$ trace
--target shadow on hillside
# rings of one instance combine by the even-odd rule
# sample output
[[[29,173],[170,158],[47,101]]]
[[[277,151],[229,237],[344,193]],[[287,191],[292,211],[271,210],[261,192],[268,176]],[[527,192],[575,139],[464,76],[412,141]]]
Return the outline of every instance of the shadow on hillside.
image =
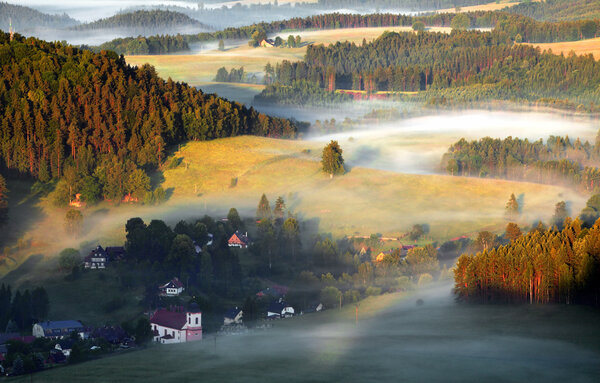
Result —
[[[32,182],[24,180],[7,179],[8,195],[8,218],[6,223],[0,230],[0,249],[9,246],[14,246],[19,238],[23,237],[24,234],[31,229],[35,222],[41,219],[45,216],[41,207],[39,207],[41,192],[36,193],[32,192]]]
[[[43,259],[43,255],[39,254],[35,254],[28,257],[20,266],[6,274],[2,279],[3,283],[13,284],[21,278],[30,274],[31,274],[36,267]]]

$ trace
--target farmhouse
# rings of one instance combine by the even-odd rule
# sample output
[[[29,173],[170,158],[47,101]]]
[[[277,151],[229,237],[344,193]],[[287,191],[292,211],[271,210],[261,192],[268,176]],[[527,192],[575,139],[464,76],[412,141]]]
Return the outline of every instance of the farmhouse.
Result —
[[[250,242],[248,238],[247,233],[243,234],[238,231],[236,231],[230,238],[228,241],[228,246],[231,247],[236,247],[240,248],[245,249],[250,245]]]
[[[87,269],[105,269],[108,263],[108,254],[99,244],[95,249],[91,251],[89,255],[85,257],[84,262],[84,267]]]
[[[175,276],[172,280],[163,285],[159,286],[159,291],[161,296],[178,296],[183,292],[184,288],[182,282],[176,277]]]
[[[236,307],[237,308],[229,310],[225,313],[224,318],[224,325],[238,324],[242,324],[243,311],[240,309]]]
[[[79,336],[83,338],[84,332],[84,327],[80,321],[72,320],[66,320],[62,321],[46,321],[34,324],[32,331],[33,336],[38,338],[42,337],[51,338],[60,338],[68,336],[73,332],[77,332]]]
[[[293,307],[289,305],[280,298],[279,300],[271,303],[268,308],[267,313],[267,318],[270,319],[286,318],[294,315],[295,311]]]
[[[150,320],[152,330],[154,334],[154,340],[162,344],[179,343],[202,340],[201,311],[193,304],[189,311],[184,311],[182,307],[169,310],[165,309],[160,309],[153,314]]]
[[[261,41],[260,44],[261,47],[275,47],[275,43],[273,39],[265,39]]]

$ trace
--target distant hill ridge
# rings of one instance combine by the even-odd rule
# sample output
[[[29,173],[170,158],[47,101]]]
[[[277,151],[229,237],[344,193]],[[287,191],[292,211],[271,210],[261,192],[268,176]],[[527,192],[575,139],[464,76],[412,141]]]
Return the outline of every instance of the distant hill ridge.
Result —
[[[0,2],[0,28],[4,30],[8,30],[10,21],[12,21],[12,26],[18,31],[22,31],[30,29],[43,27],[48,28],[62,28],[74,26],[80,24],[80,22],[70,17],[66,14],[56,15],[47,14],[28,7],[6,3],[7,2]]]
[[[135,12],[120,13],[110,17],[72,27],[73,30],[93,30],[119,28],[141,30],[156,30],[160,29],[162,33],[169,33],[169,28],[194,27],[200,29],[211,29],[210,27],[197,21],[182,13],[165,10],[154,10],[150,11],[144,10],[133,11]]]

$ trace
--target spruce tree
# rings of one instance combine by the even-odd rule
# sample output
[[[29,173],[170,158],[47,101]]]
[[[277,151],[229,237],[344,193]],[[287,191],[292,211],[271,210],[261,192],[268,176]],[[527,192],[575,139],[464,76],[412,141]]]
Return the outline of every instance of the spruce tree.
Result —
[[[257,220],[270,219],[271,217],[271,210],[269,202],[265,194],[263,194],[259,202],[257,209],[256,216]]]
[[[519,215],[519,205],[514,193],[512,193],[506,205],[506,217],[511,220],[515,218]]]

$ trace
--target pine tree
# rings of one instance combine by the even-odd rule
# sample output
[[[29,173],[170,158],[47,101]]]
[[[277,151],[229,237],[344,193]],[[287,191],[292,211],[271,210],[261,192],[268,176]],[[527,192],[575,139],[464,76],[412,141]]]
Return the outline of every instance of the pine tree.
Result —
[[[257,208],[256,217],[257,220],[260,221],[264,219],[270,219],[272,215],[270,205],[268,200],[265,194],[263,194],[260,200]]]
[[[567,218],[569,214],[567,206],[565,201],[559,201],[555,206],[555,210],[554,214],[552,218],[552,224],[556,226],[560,229],[564,228],[563,227],[563,224],[566,218]]]
[[[243,228],[243,223],[240,217],[238,212],[236,208],[231,208],[229,211],[227,216],[228,222],[231,226],[234,231],[237,231]]]
[[[513,241],[521,237],[522,233],[518,225],[514,223],[510,223],[509,222],[506,228],[506,238],[507,238],[511,241]]]
[[[279,196],[275,202],[275,206],[273,212],[275,218],[278,219],[283,219],[284,215],[284,212],[286,207],[285,202],[282,196]]]
[[[519,215],[519,205],[514,193],[512,193],[506,205],[506,217],[511,220],[515,218]]]

